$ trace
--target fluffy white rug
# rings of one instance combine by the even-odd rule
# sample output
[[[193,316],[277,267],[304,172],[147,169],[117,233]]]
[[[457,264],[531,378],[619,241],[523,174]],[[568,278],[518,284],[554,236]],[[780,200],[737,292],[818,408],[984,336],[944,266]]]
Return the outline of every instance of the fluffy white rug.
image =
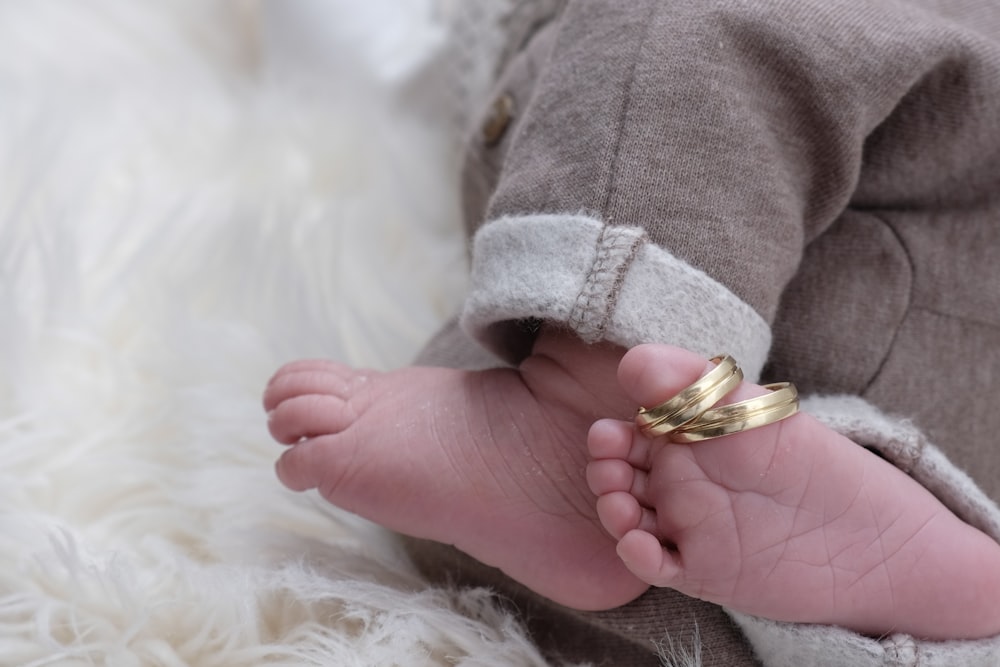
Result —
[[[403,365],[462,297],[464,262],[454,179],[455,125],[484,71],[478,61],[458,59],[449,28],[469,6],[440,0],[275,0],[271,4],[242,0],[0,0],[0,598],[0,665],[534,665],[543,663],[517,627],[485,594],[432,590],[416,576],[389,535],[316,499],[281,489],[271,470],[279,448],[268,439],[258,396],[278,364],[296,357],[323,356],[381,368]],[[484,3],[479,16],[486,23],[503,3]]]

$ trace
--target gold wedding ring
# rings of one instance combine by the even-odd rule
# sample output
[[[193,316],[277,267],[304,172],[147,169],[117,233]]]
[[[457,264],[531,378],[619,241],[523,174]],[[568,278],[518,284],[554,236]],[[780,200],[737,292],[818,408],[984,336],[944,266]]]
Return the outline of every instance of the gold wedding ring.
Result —
[[[739,385],[743,378],[743,373],[731,356],[726,355],[711,359],[718,365],[700,379],[686,388],[670,399],[650,409],[640,408],[636,416],[636,422],[641,430],[648,436],[653,437],[670,433],[696,419]]]
[[[671,432],[669,440],[679,443],[691,443],[720,437],[768,425],[790,417],[798,411],[798,394],[794,385],[786,382],[764,385],[771,393],[739,402],[707,410],[695,419],[684,424]]]

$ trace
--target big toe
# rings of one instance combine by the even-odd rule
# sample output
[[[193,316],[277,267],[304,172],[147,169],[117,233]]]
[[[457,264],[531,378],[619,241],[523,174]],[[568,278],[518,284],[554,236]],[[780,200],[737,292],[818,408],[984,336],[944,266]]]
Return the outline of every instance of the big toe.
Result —
[[[273,438],[278,442],[284,444],[294,444],[303,439],[341,432],[353,423],[357,416],[349,402],[328,394],[309,394],[288,399],[282,402],[268,414],[268,428]]]
[[[713,363],[697,354],[680,348],[661,344],[646,344],[635,347],[626,353],[619,364],[618,375],[619,384],[629,397],[642,406],[651,407],[663,402],[674,396],[714,367]]]
[[[296,396],[311,394],[326,394],[343,397],[348,397],[357,390],[358,386],[364,383],[368,373],[332,361],[307,359],[288,363],[277,371],[268,382],[263,395],[263,403],[266,411],[272,411],[282,402]]]

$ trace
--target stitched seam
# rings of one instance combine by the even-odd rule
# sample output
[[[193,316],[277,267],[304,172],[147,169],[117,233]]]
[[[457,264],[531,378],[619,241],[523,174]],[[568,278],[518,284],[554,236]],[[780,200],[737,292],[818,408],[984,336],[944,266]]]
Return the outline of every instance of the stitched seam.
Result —
[[[634,85],[639,59],[639,54],[644,50],[650,34],[653,23],[653,19],[663,3],[654,2],[651,7],[644,23],[644,29],[640,38],[636,40],[636,46],[633,59],[623,86],[622,99],[616,119],[616,127],[613,141],[609,149],[605,163],[609,166],[602,175],[602,183],[596,192],[601,193],[599,210],[606,213],[611,196],[611,185],[615,181],[620,163],[620,154],[626,120],[633,98],[632,92]]]
[[[904,425],[895,427],[888,434],[878,429],[875,433],[875,440],[886,439],[884,451],[893,455],[894,465],[908,475],[912,474],[921,462],[927,446],[928,442],[924,434],[907,419]],[[897,429],[902,428],[902,433]]]
[[[894,466],[907,475],[911,475],[922,456],[924,448],[924,442],[922,438],[918,438],[915,446],[911,447],[906,443],[908,439],[900,438],[895,435],[876,430],[876,431],[855,425],[846,429],[842,434],[868,449],[874,450],[878,455],[890,461]]]
[[[895,330],[887,348],[884,356],[876,369],[859,393],[864,396],[880,375],[886,365],[899,336],[905,316],[911,310],[913,299],[913,291],[916,280],[915,271],[915,263],[912,255],[901,236],[892,224],[880,214],[869,211],[867,213],[880,222],[887,228],[896,240],[903,252],[908,264],[910,277],[910,286],[907,296],[907,302],[904,311],[904,316]]]
[[[611,317],[611,311],[617,300],[617,295],[628,268],[638,249],[642,235],[633,235],[622,229],[606,226],[601,231],[595,245],[595,259],[584,285],[576,299],[569,319],[571,326],[575,329],[586,339],[601,339]],[[593,315],[600,313],[600,319],[595,322]]]
[[[597,278],[601,271],[602,264],[605,260],[603,250],[605,237],[608,232],[609,228],[605,225],[601,230],[595,243],[595,260],[580,292],[575,300],[569,321],[573,329],[581,330],[585,322],[585,316],[589,311],[596,289]]]
[[[602,320],[599,325],[599,331],[602,337],[610,322],[613,313],[616,309],[623,284],[628,271],[645,240],[645,235],[644,233],[632,237],[628,251],[618,264],[615,275],[609,290]],[[622,238],[627,240],[629,236],[623,234]]]
[[[1000,330],[1000,324],[956,314],[945,312],[938,309],[925,306],[914,305],[910,310],[924,312],[944,319],[957,320],[961,322],[995,330]]]
[[[915,667],[919,664],[920,660],[919,649],[915,642],[909,637],[903,637],[893,636],[881,642],[887,658],[891,661],[889,664],[894,667],[904,667],[908,665]]]
[[[895,441],[899,444],[895,447],[897,457],[896,466],[909,475],[914,471],[922,459],[926,445],[926,439],[918,435],[912,446],[905,441]]]

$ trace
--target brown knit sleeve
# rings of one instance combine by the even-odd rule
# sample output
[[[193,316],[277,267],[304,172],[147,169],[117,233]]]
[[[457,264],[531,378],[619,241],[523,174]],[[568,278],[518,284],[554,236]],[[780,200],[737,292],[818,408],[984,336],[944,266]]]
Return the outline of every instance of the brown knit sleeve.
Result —
[[[907,201],[906,185],[892,175],[907,174],[914,187],[930,182],[928,172],[938,173],[940,159],[962,154],[970,165],[983,150],[983,123],[990,123],[990,100],[970,93],[960,102],[974,122],[935,128],[933,115],[944,79],[965,76],[983,61],[975,56],[979,34],[950,17],[934,14],[918,2],[833,0],[692,0],[608,2],[581,0],[569,2],[549,37],[544,59],[531,64],[531,88],[515,90],[516,123],[505,140],[497,185],[482,220],[546,213],[584,213],[609,225],[641,227],[652,242],[720,282],[770,323],[774,319],[782,292],[797,270],[805,248],[852,206],[884,206]],[[937,130],[947,135],[928,140],[928,132]],[[922,137],[925,148],[906,143]]]

